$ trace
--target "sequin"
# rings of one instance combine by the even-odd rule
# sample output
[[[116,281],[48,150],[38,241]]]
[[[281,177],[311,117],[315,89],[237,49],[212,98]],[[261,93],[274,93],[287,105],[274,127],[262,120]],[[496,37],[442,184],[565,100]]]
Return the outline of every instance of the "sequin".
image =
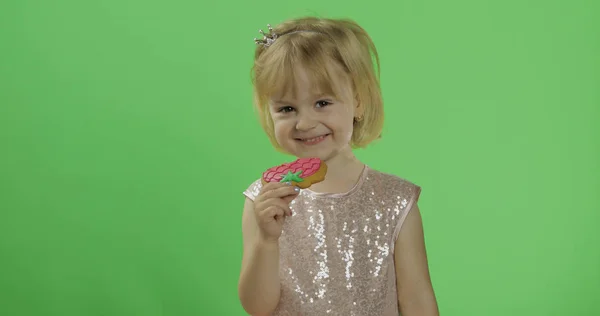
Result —
[[[418,200],[421,190],[419,186],[399,177],[381,172],[366,166],[359,180],[353,188],[346,193],[326,194],[313,192],[309,189],[302,190],[297,198],[290,205],[293,215],[285,221],[280,241],[280,271],[282,290],[279,304],[273,315],[313,315],[398,316],[398,308],[393,250],[395,242],[410,207]],[[245,195],[252,199],[260,192],[261,184],[260,178],[243,191]]]

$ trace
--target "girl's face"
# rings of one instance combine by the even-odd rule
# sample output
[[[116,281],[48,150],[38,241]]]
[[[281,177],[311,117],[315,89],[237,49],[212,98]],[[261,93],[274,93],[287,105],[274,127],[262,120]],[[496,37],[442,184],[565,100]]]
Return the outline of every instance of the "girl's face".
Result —
[[[295,99],[288,93],[271,100],[270,111],[274,126],[275,137],[280,146],[288,152],[298,157],[317,157],[323,160],[328,161],[340,155],[346,155],[352,152],[350,144],[353,131],[353,125],[354,117],[360,116],[360,108],[355,100],[349,79],[343,76],[338,76],[332,84],[340,90],[339,100],[330,95],[325,95],[313,89],[306,73],[299,68]],[[331,65],[331,74],[343,74],[341,70]]]

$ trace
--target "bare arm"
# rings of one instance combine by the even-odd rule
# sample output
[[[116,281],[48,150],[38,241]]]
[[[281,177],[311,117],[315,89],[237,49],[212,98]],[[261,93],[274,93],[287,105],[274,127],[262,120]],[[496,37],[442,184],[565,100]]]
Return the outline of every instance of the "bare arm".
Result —
[[[434,292],[430,278],[424,240],[424,236],[421,216],[418,205],[415,203],[406,218],[395,245],[395,266],[397,278],[398,299],[402,316],[438,316],[439,312]]]
[[[253,316],[266,316],[271,314],[275,309],[278,303],[280,296],[279,261],[279,247],[277,241],[268,241],[260,237],[259,230],[254,214],[254,208],[253,203],[250,199],[246,198],[242,220],[243,246],[243,254],[241,270],[238,287],[238,294],[242,305],[246,312]]]

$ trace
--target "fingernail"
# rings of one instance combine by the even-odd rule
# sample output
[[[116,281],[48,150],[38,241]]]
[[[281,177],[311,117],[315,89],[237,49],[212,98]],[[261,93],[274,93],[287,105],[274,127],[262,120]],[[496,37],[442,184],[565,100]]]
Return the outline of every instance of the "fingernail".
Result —
[[[291,182],[287,181],[289,182],[284,182],[288,185],[291,185]]]
[[[301,191],[300,190],[300,188],[298,187],[294,187],[294,190],[297,192]]]

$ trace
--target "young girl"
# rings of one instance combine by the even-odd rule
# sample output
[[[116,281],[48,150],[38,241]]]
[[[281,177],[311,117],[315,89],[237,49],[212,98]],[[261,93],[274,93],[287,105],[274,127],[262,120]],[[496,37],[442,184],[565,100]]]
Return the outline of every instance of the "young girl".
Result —
[[[250,315],[297,315],[390,316],[439,315],[429,275],[421,219],[417,203],[421,187],[399,177],[372,169],[354,157],[352,149],[364,147],[380,137],[383,121],[383,106],[375,64],[379,67],[377,52],[368,34],[353,21],[310,17],[288,21],[267,32],[261,40],[257,39],[253,77],[255,100],[261,123],[275,148],[296,157],[318,157],[327,163],[328,171],[325,180],[303,190],[284,183],[272,183],[262,186],[259,178],[244,191],[246,198],[242,219],[243,241],[243,255],[238,292],[243,307]]]

